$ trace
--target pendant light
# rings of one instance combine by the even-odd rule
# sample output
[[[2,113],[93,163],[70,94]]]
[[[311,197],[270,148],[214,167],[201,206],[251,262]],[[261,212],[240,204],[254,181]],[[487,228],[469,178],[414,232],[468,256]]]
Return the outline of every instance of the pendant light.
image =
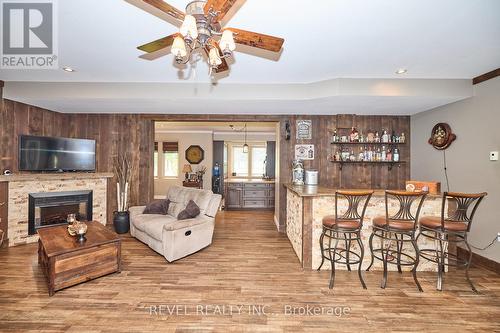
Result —
[[[246,123],[244,128],[245,134],[245,142],[243,146],[243,153],[248,153],[249,151],[249,147],[247,143],[247,126]]]

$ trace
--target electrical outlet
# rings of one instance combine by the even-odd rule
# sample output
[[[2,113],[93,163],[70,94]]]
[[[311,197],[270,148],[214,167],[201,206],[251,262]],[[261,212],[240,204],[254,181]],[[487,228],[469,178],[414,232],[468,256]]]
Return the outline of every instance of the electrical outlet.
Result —
[[[497,242],[500,242],[500,232],[498,233],[497,234]]]

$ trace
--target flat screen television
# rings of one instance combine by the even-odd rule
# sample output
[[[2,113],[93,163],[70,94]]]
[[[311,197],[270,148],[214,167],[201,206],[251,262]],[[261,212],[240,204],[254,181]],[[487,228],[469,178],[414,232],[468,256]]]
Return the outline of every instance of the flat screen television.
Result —
[[[33,136],[29,135],[19,135],[19,170],[24,171],[50,171],[59,172],[82,171],[95,171],[95,140],[54,137]]]

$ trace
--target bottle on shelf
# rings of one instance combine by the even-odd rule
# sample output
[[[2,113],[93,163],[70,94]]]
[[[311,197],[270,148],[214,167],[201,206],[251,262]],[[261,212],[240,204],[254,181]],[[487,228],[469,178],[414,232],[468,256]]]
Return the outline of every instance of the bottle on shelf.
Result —
[[[365,142],[365,138],[362,131],[360,131],[359,141],[360,143],[364,143]]]
[[[335,153],[334,158],[335,161],[339,161],[341,160],[341,156],[339,151],[338,149]]]
[[[351,132],[349,138],[350,142],[359,142],[359,133],[355,127],[352,127]]]
[[[386,155],[387,161],[392,161],[393,159],[392,151],[390,147],[387,152],[387,157]]]
[[[393,161],[395,162],[399,162],[399,158],[400,158],[399,154],[399,150],[398,148],[394,148],[393,157]]]
[[[402,132],[399,138],[399,142],[401,143],[405,143],[405,134],[403,133]]]
[[[385,146],[382,146],[381,155],[381,161],[386,161],[387,159],[386,160],[386,155],[387,155]]]
[[[358,160],[360,161],[364,161],[365,159],[365,154],[363,150],[363,147],[360,147],[359,149]]]
[[[349,160],[353,162],[356,161],[356,157],[354,153],[354,150],[352,149],[349,156]]]
[[[335,143],[339,141],[338,139],[337,130],[337,129],[334,129],[332,137],[332,141],[330,142]]]
[[[381,142],[384,143],[389,143],[389,136],[386,130],[383,130],[383,132]]]
[[[374,142],[376,143],[380,143],[380,136],[378,131],[376,131],[375,133],[375,137],[374,141],[375,140]]]
[[[394,130],[392,131],[391,142],[393,143],[397,143],[398,139],[397,141],[397,137]]]

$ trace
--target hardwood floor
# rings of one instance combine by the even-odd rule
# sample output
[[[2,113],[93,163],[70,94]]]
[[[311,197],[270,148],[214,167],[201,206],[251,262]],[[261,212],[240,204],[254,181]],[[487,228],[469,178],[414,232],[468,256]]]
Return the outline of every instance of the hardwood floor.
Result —
[[[170,264],[143,244],[128,236],[123,237],[122,248],[123,265],[121,274],[113,274],[57,292],[53,297],[49,297],[44,276],[37,264],[36,244],[0,250],[0,332],[209,332],[300,332],[375,331],[386,332],[390,330],[431,332],[500,331],[500,275],[482,269],[472,268],[471,276],[481,294],[474,294],[467,285],[462,271],[452,272],[445,276],[445,292],[435,292],[436,274],[428,273],[418,274],[425,293],[418,293],[410,274],[390,273],[387,290],[380,289],[381,272],[365,273],[368,290],[362,290],[355,272],[338,271],[335,289],[328,290],[329,272],[303,272],[285,235],[276,232],[271,212],[234,212],[219,213],[213,245],[193,255]],[[318,315],[289,314],[287,306],[304,308],[308,305],[325,313]],[[347,307],[342,317],[329,312],[336,307],[338,312]],[[242,306],[240,315],[237,306]]]

